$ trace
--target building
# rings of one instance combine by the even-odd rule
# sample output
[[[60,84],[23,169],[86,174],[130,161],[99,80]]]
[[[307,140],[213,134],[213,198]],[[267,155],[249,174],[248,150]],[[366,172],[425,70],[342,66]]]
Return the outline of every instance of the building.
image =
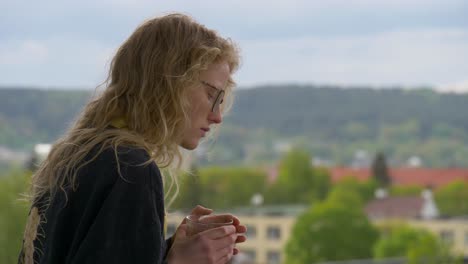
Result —
[[[243,224],[247,225],[248,231],[247,235],[248,239],[245,243],[238,244],[238,247],[244,255],[241,257],[242,261],[232,263],[253,264],[253,263],[272,264],[279,264],[284,262],[285,255],[283,250],[289,238],[297,216],[306,210],[306,206],[293,206],[263,207],[254,207],[238,210],[233,213],[241,218]],[[370,216],[372,222],[377,226],[382,226],[394,222],[403,222],[411,226],[418,228],[422,228],[431,231],[445,241],[452,245],[452,249],[457,253],[468,257],[468,218],[441,219],[433,217],[423,218],[425,205],[424,196],[422,199],[398,200],[398,203],[411,201],[409,206],[404,210],[403,217],[394,211],[392,218],[385,215],[381,217]],[[179,212],[168,215],[168,235],[172,235],[177,227],[183,219],[185,214]],[[396,262],[374,262],[376,263],[402,263],[397,258]],[[415,210],[420,213],[408,213],[407,210]],[[368,207],[372,207],[371,203]],[[370,263],[375,263],[370,260]]]
[[[403,223],[416,228],[421,228],[432,232],[443,241],[450,245],[454,253],[461,254],[468,258],[468,218],[464,217],[454,218],[440,218],[437,207],[433,199],[431,191],[427,189],[422,192],[421,196],[391,197],[376,191],[376,198],[368,203],[364,209],[370,220],[377,226],[383,226],[394,223]]]
[[[399,220],[404,219],[422,219],[427,220],[439,217],[439,211],[433,198],[432,192],[428,189],[423,191],[420,196],[403,196],[391,197],[387,195],[385,189],[378,189],[376,192],[376,198],[367,204],[364,209],[369,219],[373,221],[384,219],[388,220],[395,219]]]

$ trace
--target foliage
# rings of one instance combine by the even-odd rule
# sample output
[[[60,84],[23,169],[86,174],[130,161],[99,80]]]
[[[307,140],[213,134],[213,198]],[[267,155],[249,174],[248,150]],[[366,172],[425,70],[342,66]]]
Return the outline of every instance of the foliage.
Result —
[[[460,166],[468,166],[468,122],[464,114],[468,111],[468,94],[440,94],[427,90],[379,89],[371,89],[364,87],[344,89],[336,87],[282,85],[260,87],[237,91],[236,102],[230,115],[225,120],[226,129],[221,133],[213,153],[217,153],[211,161],[220,164],[246,162],[250,164],[266,160],[276,160],[277,154],[274,150],[274,145],[278,140],[295,141],[301,138],[302,146],[317,157],[326,158],[342,164],[351,162],[357,146],[371,152],[384,151],[393,163],[404,164],[412,155],[421,157],[425,166],[435,167]],[[63,133],[91,95],[89,91],[67,91],[28,89],[22,89],[3,87],[0,91],[0,144],[15,149],[29,150],[36,142],[52,142]]]
[[[442,215],[453,216],[464,215],[468,215],[468,183],[461,180],[455,181],[435,191],[435,200]]]
[[[361,197],[355,190],[346,188],[334,187],[329,194],[327,198],[327,201],[333,203],[346,205],[347,207],[356,208],[363,208],[364,204],[362,199]]]
[[[193,208],[197,205],[201,205],[203,201],[202,202],[203,189],[200,180],[199,171],[197,167],[193,167],[190,171],[180,176],[179,185],[179,193],[173,204],[172,203],[171,208],[184,209],[188,211]]]
[[[351,176],[348,176],[343,178],[339,181],[333,186],[333,190],[337,190],[350,191],[359,196],[362,203],[365,204],[371,200],[375,198],[375,190],[377,189],[378,185],[375,179],[370,179],[364,182],[359,182],[356,178]]]
[[[269,204],[292,204],[296,203],[303,204],[309,204],[314,201],[318,200],[322,200],[326,197],[330,184],[330,180],[328,174],[325,170],[312,168],[310,164],[311,159],[309,154],[305,151],[297,149],[293,149],[284,156],[280,162],[278,177],[274,184],[268,189],[265,198],[265,202]]]
[[[389,175],[385,157],[383,153],[379,152],[380,153],[377,153],[374,160],[372,164],[372,174],[381,187],[388,187],[391,183],[391,179]]]
[[[41,142],[51,142],[58,138],[66,129],[71,123],[90,95],[89,91],[56,91],[20,89],[0,89],[0,145],[4,145],[18,149],[24,149],[31,148],[34,143]]]
[[[248,206],[254,194],[258,193],[262,193],[266,185],[266,177],[265,173],[257,169],[238,167],[206,167],[198,170],[198,177],[196,173],[184,175],[182,180],[179,195],[173,207],[179,209],[188,209],[197,204],[199,199],[201,205],[217,210],[226,209],[241,206]]]
[[[375,245],[374,250],[374,254],[375,258],[379,259],[391,257],[406,257],[409,264],[414,264],[425,263],[429,264],[448,263],[461,263],[456,257],[451,256],[448,245],[443,244],[435,235],[426,230],[412,228],[404,225],[401,225],[391,228],[389,234],[383,235]]]
[[[298,218],[293,228],[291,236],[285,248],[286,254],[286,264],[293,264],[312,263],[324,261],[356,259],[365,259],[372,256],[372,247],[377,238],[378,234],[367,218],[361,208],[355,207],[354,203],[351,207],[340,198],[346,198],[342,195],[339,199],[332,198],[322,203],[318,203]],[[346,199],[352,196],[352,192],[347,192]],[[356,201],[360,199],[356,194],[352,200]]]
[[[29,207],[27,202],[21,200],[22,196],[20,195],[27,191],[27,182],[30,178],[31,174],[28,172],[23,172],[17,169],[16,169],[9,172],[4,175],[0,175],[0,263],[16,263],[21,247],[23,233],[27,217]]]
[[[419,186],[392,186],[389,188],[390,196],[417,196],[421,195],[421,194],[424,189],[423,187]]]

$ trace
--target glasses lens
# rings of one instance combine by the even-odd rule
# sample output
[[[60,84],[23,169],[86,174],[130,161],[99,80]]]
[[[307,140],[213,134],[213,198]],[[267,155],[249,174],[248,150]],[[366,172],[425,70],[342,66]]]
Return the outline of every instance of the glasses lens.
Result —
[[[220,90],[213,104],[212,111],[213,112],[218,112],[220,109],[220,105],[223,100],[224,94],[224,90]]]

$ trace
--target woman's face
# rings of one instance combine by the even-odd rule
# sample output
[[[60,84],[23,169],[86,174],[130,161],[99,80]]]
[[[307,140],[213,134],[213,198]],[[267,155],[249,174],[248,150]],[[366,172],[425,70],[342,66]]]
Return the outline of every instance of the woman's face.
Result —
[[[223,101],[221,97],[228,82],[230,75],[230,70],[229,66],[226,62],[222,61],[211,64],[206,70],[205,70],[200,73],[200,82],[192,87],[191,86],[189,91],[190,109],[189,115],[190,121],[190,126],[185,130],[183,139],[180,145],[185,149],[192,150],[198,146],[199,142],[209,131],[212,124],[218,124],[222,122],[222,115],[218,105]]]

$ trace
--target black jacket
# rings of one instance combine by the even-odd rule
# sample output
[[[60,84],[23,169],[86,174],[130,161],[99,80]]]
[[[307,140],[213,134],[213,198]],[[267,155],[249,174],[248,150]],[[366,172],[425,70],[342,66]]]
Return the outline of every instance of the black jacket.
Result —
[[[66,194],[59,190],[54,197],[47,209],[41,207],[41,201],[32,206],[38,207],[41,220],[37,230],[38,234],[34,242],[34,262],[41,264],[124,263],[131,263],[152,264],[165,263],[165,258],[169,245],[165,240],[164,233],[165,212],[164,205],[163,186],[160,172],[156,164],[141,165],[149,159],[148,153],[141,149],[119,147],[118,152],[121,176],[118,172],[114,150],[109,148],[105,150],[93,161],[79,170],[76,180],[78,187],[74,192],[70,188],[66,188]],[[19,263],[23,263],[24,250],[24,246],[19,258]],[[93,155],[93,150],[87,159]]]

